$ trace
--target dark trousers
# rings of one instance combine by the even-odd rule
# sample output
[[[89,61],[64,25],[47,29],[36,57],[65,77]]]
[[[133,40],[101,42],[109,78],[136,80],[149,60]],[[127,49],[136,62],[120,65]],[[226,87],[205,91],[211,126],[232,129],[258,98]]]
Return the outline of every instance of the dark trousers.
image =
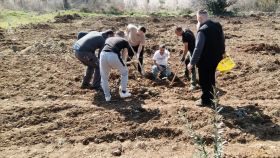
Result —
[[[91,79],[93,78],[92,86],[95,87],[99,87],[100,85],[101,79],[99,67],[99,61],[95,54],[93,52],[85,51],[76,51],[75,49],[75,56],[87,67],[85,75],[83,79],[83,83],[81,84],[86,84],[84,85],[90,84]]]
[[[143,67],[143,60],[144,50],[144,46],[143,46],[139,56],[139,61]],[[134,55],[133,51],[130,49],[128,49],[128,56],[131,58],[127,60],[130,61],[130,59],[132,59]],[[135,53],[137,53],[139,45],[137,46],[132,46],[133,49]],[[141,67],[138,63],[138,71],[141,73],[142,72]]]
[[[202,91],[202,94],[201,99],[203,104],[209,104],[213,103],[213,87],[215,87],[215,77],[216,67],[218,66],[208,66],[210,67],[203,66],[199,66],[198,70],[199,76],[199,83],[201,87]]]

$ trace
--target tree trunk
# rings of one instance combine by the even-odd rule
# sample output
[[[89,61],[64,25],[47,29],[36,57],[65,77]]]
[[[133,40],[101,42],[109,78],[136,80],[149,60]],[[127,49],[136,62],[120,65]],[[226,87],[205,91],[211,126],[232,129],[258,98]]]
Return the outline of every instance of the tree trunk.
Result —
[[[69,0],[63,0],[63,6],[65,10],[66,10],[70,9],[70,5],[68,1]]]

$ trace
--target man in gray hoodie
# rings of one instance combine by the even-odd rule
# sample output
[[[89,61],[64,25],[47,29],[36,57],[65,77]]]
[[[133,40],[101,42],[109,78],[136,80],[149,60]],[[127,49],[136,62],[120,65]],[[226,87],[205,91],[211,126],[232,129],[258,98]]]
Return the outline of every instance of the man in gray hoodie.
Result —
[[[81,88],[84,89],[92,89],[99,90],[100,88],[100,84],[101,80],[99,68],[99,62],[97,57],[95,53],[96,50],[99,49],[98,58],[99,56],[101,51],[104,46],[105,42],[105,40],[109,37],[110,37],[114,36],[114,32],[111,30],[107,30],[103,32],[92,31],[87,33],[85,32],[80,32],[78,35],[78,41],[75,42],[73,46],[74,52],[75,52],[75,56],[86,66],[87,66],[86,72],[82,82]],[[93,81],[91,85],[90,82],[93,77]]]

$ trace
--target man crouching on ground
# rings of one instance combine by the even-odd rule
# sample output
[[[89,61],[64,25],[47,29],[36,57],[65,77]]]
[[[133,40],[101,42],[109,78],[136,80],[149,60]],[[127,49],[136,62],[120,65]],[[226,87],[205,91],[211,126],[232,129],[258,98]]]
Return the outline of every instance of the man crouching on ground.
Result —
[[[169,77],[171,74],[171,72],[168,66],[168,60],[170,57],[170,52],[166,49],[165,48],[165,44],[164,46],[163,44],[159,46],[159,50],[156,51],[153,57],[154,63],[153,67],[152,65],[152,70],[153,78],[156,82],[158,79],[157,77],[159,72],[160,72],[161,76],[165,77]]]
[[[106,101],[111,101],[111,97],[108,80],[109,79],[109,75],[112,68],[118,69],[120,71],[121,75],[120,96],[122,98],[130,97],[132,93],[129,93],[127,89],[128,77],[128,69],[123,59],[127,59],[126,58],[128,54],[128,49],[130,49],[129,43],[128,42],[124,37],[124,33],[123,31],[119,31],[116,33],[116,37],[112,37],[108,38],[105,42],[105,45],[101,53],[100,58],[100,67],[101,81],[101,85],[103,89]]]

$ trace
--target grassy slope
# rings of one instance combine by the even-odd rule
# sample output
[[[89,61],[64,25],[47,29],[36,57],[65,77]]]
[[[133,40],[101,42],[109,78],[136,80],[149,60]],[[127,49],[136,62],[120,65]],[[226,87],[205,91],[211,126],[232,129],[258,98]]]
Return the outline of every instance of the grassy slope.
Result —
[[[41,14],[34,12],[18,11],[6,10],[2,10],[0,13],[0,26],[1,28],[8,29],[12,27],[16,27],[22,25],[32,23],[37,23],[46,22],[54,19],[55,16],[59,14],[63,15],[64,14],[72,14],[77,13],[83,16],[96,16],[100,14],[90,13],[84,13],[76,11],[63,11],[48,13]]]
[[[59,15],[70,14],[74,14],[76,13],[82,16],[110,16],[114,15],[121,16],[132,16],[141,17],[150,15],[163,16],[170,16],[179,15],[178,13],[174,12],[161,11],[149,14],[141,12],[126,12],[119,14],[114,14],[113,12],[99,13],[87,13],[73,10],[63,11],[53,12],[40,14],[35,12],[20,11],[8,10],[3,10],[1,11],[0,12],[0,28],[8,29],[14,27],[15,27],[26,24],[33,23],[40,23],[49,21],[53,20],[56,15],[61,14]]]

